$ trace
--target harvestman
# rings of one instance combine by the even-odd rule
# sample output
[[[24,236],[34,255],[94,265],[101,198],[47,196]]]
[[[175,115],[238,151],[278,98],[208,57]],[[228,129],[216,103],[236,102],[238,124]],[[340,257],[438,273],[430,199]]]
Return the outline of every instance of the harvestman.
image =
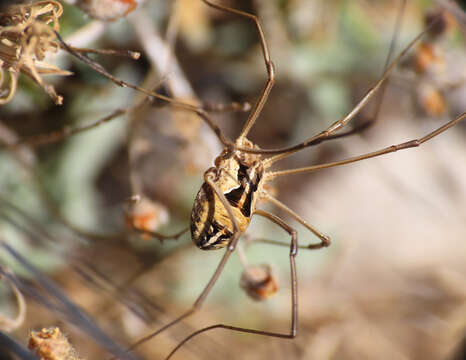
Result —
[[[246,231],[253,215],[262,216],[279,226],[288,233],[291,239],[290,248],[291,290],[291,324],[289,332],[279,333],[218,324],[203,328],[194,332],[178,344],[166,358],[168,359],[189,340],[199,334],[213,329],[220,328],[241,332],[283,338],[294,338],[297,333],[297,282],[295,258],[297,254],[298,248],[317,249],[330,245],[330,239],[307,222],[292,210],[268,193],[264,186],[268,182],[280,176],[310,172],[351,163],[393,152],[418,146],[431,139],[458,123],[466,117],[466,112],[419,139],[408,141],[368,153],[338,161],[293,169],[277,171],[269,171],[270,167],[277,162],[303,149],[330,139],[354,133],[354,129],[345,133],[336,133],[350,122],[373,97],[405,54],[427,30],[417,36],[409,44],[386,69],[381,78],[346,116],[330,125],[327,129],[294,146],[278,149],[262,149],[247,139],[247,135],[259,116],[273,86],[275,77],[275,72],[261,23],[255,15],[214,3],[209,0],[202,0],[207,6],[244,17],[254,22],[258,33],[268,76],[267,81],[239,136],[234,143],[227,139],[206,111],[199,107],[187,104],[125,82],[114,77],[86,57],[76,53],[63,42],[63,46],[70,52],[119,85],[129,87],[166,101],[177,107],[194,112],[206,122],[224,146],[224,150],[215,160],[215,166],[208,169],[204,174],[204,182],[196,197],[191,216],[191,233],[194,243],[200,248],[205,250],[227,248],[212,277],[191,308],[176,319],[131,346],[132,349],[198,311],[221,274],[228,259],[237,246],[241,235]],[[284,211],[319,238],[321,242],[305,246],[298,244],[297,231],[276,215],[256,208],[256,204],[259,199],[268,201]]]

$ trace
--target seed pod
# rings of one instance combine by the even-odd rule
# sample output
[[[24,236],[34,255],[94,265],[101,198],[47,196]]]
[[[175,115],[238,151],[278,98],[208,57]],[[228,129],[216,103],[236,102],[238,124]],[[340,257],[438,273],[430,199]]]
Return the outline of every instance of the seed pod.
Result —
[[[134,228],[145,231],[155,231],[162,225],[168,222],[169,216],[167,209],[162,205],[145,198],[136,199],[130,203],[127,209],[126,208],[125,219],[126,223],[129,228]]]
[[[416,51],[415,58],[415,69],[419,74],[432,73],[438,73],[443,71],[445,67],[445,60],[443,56],[437,47],[433,44],[423,42],[425,43],[420,43]]]
[[[125,16],[134,10],[143,0],[77,0],[75,4],[79,7],[91,17],[99,20],[108,21],[114,21],[120,18]]]
[[[443,96],[439,90],[432,86],[425,85],[420,89],[419,94],[419,101],[422,108],[426,113],[432,116],[440,116],[446,112],[447,108],[445,100]]]
[[[426,11],[424,18],[424,22],[426,26],[432,25],[428,32],[429,36],[433,39],[435,39],[445,34],[449,30],[455,26],[456,22],[454,16],[444,9],[440,8],[434,8]]]
[[[243,272],[241,276],[240,283],[241,288],[245,290],[248,296],[255,300],[260,301],[265,300],[271,297],[277,293],[279,287],[277,279],[275,275],[274,275],[270,266],[266,264],[261,265],[248,267],[248,269]]]

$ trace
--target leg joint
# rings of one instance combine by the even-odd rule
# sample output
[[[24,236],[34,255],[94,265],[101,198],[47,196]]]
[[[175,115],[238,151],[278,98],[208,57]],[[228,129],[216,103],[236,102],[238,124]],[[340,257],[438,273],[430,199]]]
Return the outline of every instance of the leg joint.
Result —
[[[322,238],[322,245],[325,247],[327,247],[331,245],[331,241],[332,242],[330,237],[326,235],[325,234]]]
[[[297,236],[297,231],[294,229],[290,229],[291,240],[290,249],[290,256],[294,257],[296,256],[298,251]]]
[[[273,62],[271,61],[267,61],[269,62],[266,62],[267,71],[269,78],[270,81],[273,82],[275,81],[275,66]]]

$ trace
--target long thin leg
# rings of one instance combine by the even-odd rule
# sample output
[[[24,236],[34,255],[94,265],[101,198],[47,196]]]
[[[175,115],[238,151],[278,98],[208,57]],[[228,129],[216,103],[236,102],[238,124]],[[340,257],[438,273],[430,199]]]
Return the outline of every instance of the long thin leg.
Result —
[[[319,249],[323,247],[327,247],[331,244],[331,240],[328,236],[323,234],[307,222],[295,212],[277,199],[273,197],[269,194],[265,194],[265,199],[269,201],[278,207],[286,212],[310,231],[319,238],[321,242],[317,244],[311,244],[306,247],[309,249]]]
[[[147,235],[158,240],[162,242],[165,240],[177,240],[184,234],[189,231],[189,226],[175,233],[168,235],[157,232],[147,230],[138,228],[132,225],[132,229],[142,235]]]
[[[228,12],[251,19],[255,23],[259,36],[268,76],[266,84],[261,93],[259,99],[255,105],[248,118],[246,123],[243,128],[238,139],[245,138],[256,121],[259,116],[273,86],[275,77],[275,73],[274,66],[270,58],[269,50],[265,38],[264,32],[258,17],[252,14],[235,9],[222,5],[213,3],[208,0],[203,0],[204,3],[209,6],[223,11]]]
[[[212,325],[199,330],[193,333],[180,342],[170,353],[165,360],[169,360],[184,344],[196,336],[207,331],[220,328],[239,332],[274,337],[291,339],[296,337],[298,320],[298,307],[297,282],[295,258],[298,250],[297,233],[296,231],[277,216],[262,210],[257,210],[253,213],[262,216],[270,220],[281,227],[291,235],[290,254],[291,290],[291,325],[288,333],[279,333],[245,328],[221,324]]]
[[[379,91],[376,101],[375,109],[373,113],[369,118],[369,119],[355,126],[351,129],[334,135],[330,138],[338,138],[358,133],[366,130],[372,127],[377,122],[383,102],[384,97],[386,89],[388,86],[390,79],[388,78],[382,85]],[[391,59],[398,39],[402,21],[403,15],[405,11],[406,5],[406,0],[402,0],[395,22],[394,32],[393,33],[383,71],[385,72],[390,64]]]
[[[419,139],[412,140],[395,145],[390,146],[376,151],[361,155],[338,161],[306,167],[294,169],[271,172],[266,174],[267,179],[270,180],[280,176],[285,175],[301,173],[310,172],[326,168],[329,168],[351,163],[378,156],[401,150],[417,147],[429,140],[440,134],[461,121],[466,118],[466,112],[455,119],[452,120],[421,138]]]
[[[279,240],[275,240],[263,238],[253,238],[255,239],[251,239],[251,241],[250,245],[260,243],[284,247],[289,247],[289,243],[280,241]],[[305,245],[298,245],[298,249],[309,250],[314,250],[315,248]]]
[[[221,274],[228,259],[236,247],[241,234],[238,223],[231,208],[231,206],[221,191],[214,182],[210,174],[207,172],[204,176],[205,181],[214,191],[224,206],[227,211],[233,226],[233,231],[234,235],[214,273],[208,283],[191,308],[173,321],[165,325],[161,328],[139,340],[128,348],[128,351],[133,349],[145,342],[151,339],[157,335],[191,315],[200,309],[203,303],[218,279]]]
[[[231,141],[224,136],[220,129],[206,111],[200,107],[180,101],[147,89],[141,87],[127,82],[117,78],[108,72],[104,67],[82,54],[75,51],[67,44],[64,41],[61,37],[58,32],[55,32],[57,38],[61,45],[66,51],[86,64],[94,70],[107,78],[119,86],[131,88],[153,97],[167,102],[180,109],[191,111],[195,113],[204,120],[214,133],[222,144],[227,147],[233,147]]]
[[[33,147],[55,143],[67,138],[83,132],[85,132],[100,126],[132,111],[148,101],[149,95],[138,104],[126,108],[118,109],[98,120],[85,125],[79,125],[75,127],[66,127],[62,129],[44,134],[32,135],[28,137],[17,140],[15,143],[4,145],[0,143],[0,150],[5,149],[12,150],[25,145]],[[203,106],[204,110],[208,112],[235,111],[244,111],[251,106],[247,103],[240,103],[234,102],[230,104],[220,104],[208,103]]]
[[[90,54],[112,55],[117,56],[124,57],[128,57],[137,60],[139,59],[141,55],[139,52],[127,50],[104,49],[79,48],[72,46],[70,46],[73,50],[79,53]]]
[[[169,323],[165,325],[156,331],[142,338],[130,346],[127,350],[132,350],[156,336],[186,318],[190,316],[200,309],[204,301],[210,292],[214,285],[218,279],[226,263],[230,256],[233,251],[228,247],[225,252],[213,275],[204,289],[191,308],[180,316]]]
[[[86,125],[79,126],[72,128],[66,127],[61,130],[50,132],[45,134],[35,135],[20,139],[15,142],[11,144],[4,145],[0,143],[0,150],[5,148],[9,150],[13,150],[21,146],[25,146],[25,145],[34,147],[37,146],[54,143],[71,136],[78,134],[82,132],[88,131],[110,121],[127,113],[133,109],[133,107],[130,107],[122,109],[118,109],[114,111],[110,114],[96,121]]]
[[[428,27],[413,39],[395,59],[386,70],[383,74],[381,78],[367,93],[351,111],[342,118],[336,121],[323,131],[300,143],[289,147],[278,149],[259,149],[236,147],[238,150],[249,153],[262,154],[279,154],[266,160],[265,159],[265,164],[270,164],[288,156],[307,147],[318,144],[329,137],[337,131],[342,128],[358,114],[362,109],[374,96],[382,85],[391,74],[402,58],[429,29],[438,22],[438,19],[431,23]]]

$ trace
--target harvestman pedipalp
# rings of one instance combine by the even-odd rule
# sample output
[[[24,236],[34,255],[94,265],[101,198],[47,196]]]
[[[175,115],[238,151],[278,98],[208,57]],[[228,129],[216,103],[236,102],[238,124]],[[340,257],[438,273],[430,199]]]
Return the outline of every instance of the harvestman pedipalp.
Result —
[[[205,4],[213,8],[247,18],[254,22],[259,36],[268,77],[259,99],[250,114],[239,136],[234,143],[225,137],[206,111],[196,106],[186,104],[127,83],[113,77],[102,68],[96,68],[87,58],[79,57],[100,72],[122,86],[130,87],[169,102],[174,106],[195,112],[209,125],[224,146],[224,151],[215,159],[215,166],[207,170],[204,175],[204,182],[196,198],[191,217],[191,232],[193,240],[200,249],[226,248],[224,255],[210,280],[191,308],[176,319],[134,344],[132,349],[198,311],[221,274],[227,261],[238,244],[240,237],[246,230],[253,215],[262,216],[284,229],[291,236],[290,251],[291,285],[291,323],[289,332],[278,333],[219,324],[213,325],[194,332],[177,345],[167,358],[169,358],[188,341],[199,334],[217,328],[221,328],[246,333],[285,338],[295,338],[297,331],[297,284],[295,259],[298,248],[317,249],[330,245],[329,238],[309,224],[292,210],[268,193],[264,187],[265,183],[283,175],[310,172],[351,163],[393,152],[418,146],[458,123],[466,117],[465,113],[418,139],[408,141],[365,154],[338,161],[294,169],[277,171],[267,171],[273,164],[301,150],[324,141],[342,136],[338,131],[348,124],[377,93],[400,60],[425,32],[417,36],[396,58],[387,68],[381,78],[346,116],[332,124],[325,130],[296,145],[280,149],[262,149],[247,139],[248,133],[258,118],[273,86],[275,78],[274,68],[260,20],[255,15],[204,0]],[[305,246],[298,244],[296,231],[276,215],[256,208],[256,204],[259,199],[267,200],[284,211],[319,238],[321,242]]]

